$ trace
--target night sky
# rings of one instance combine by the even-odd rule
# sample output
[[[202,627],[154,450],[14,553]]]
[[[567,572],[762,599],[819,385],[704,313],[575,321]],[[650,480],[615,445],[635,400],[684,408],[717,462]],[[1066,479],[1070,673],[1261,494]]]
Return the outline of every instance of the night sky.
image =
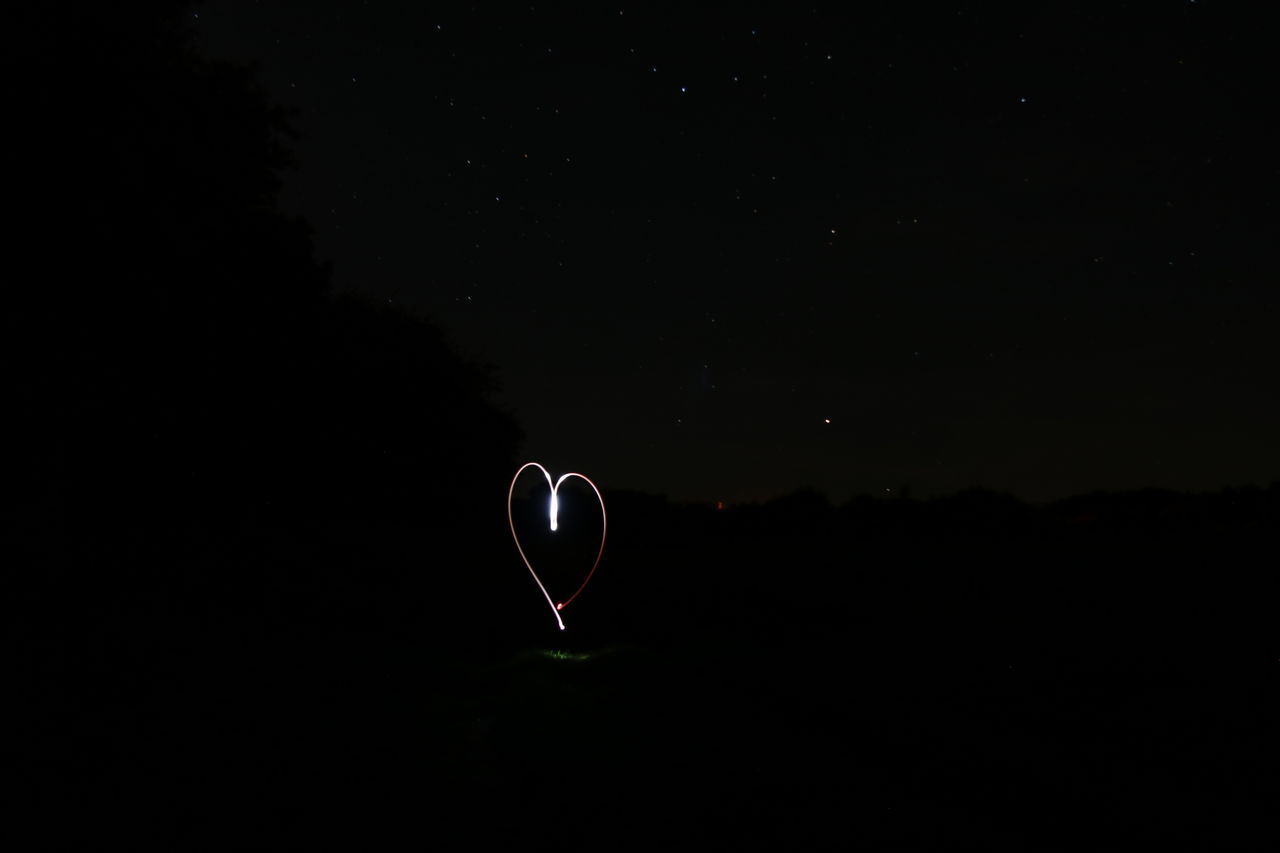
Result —
[[[588,472],[605,488],[646,490],[679,499],[744,501],[815,486],[837,501],[856,494],[935,496],[979,485],[1039,501],[1100,489],[1211,489],[1280,478],[1275,275],[1277,160],[1266,34],[1248,7],[1213,2],[997,4],[580,4],[574,7],[358,2],[255,3],[212,0],[192,17],[203,51],[255,66],[270,98],[295,109],[297,167],[285,178],[284,209],[308,218],[338,288],[364,292],[435,320],[466,355],[496,367],[501,402],[525,428],[524,456],[556,469]]]

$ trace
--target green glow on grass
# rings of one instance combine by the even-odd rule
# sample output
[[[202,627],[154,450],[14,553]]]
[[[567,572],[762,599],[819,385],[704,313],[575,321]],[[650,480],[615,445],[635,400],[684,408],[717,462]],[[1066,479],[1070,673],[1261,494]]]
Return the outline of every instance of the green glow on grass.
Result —
[[[588,653],[576,653],[560,650],[544,650],[543,655],[548,658],[556,660],[581,662],[589,659],[593,656]]]

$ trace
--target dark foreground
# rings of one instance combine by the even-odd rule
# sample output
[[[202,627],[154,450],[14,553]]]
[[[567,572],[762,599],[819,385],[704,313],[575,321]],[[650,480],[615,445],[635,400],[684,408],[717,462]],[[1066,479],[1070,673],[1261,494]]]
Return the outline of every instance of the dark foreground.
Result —
[[[145,584],[30,612],[13,623],[18,715],[6,730],[6,761],[19,775],[15,814],[50,847],[115,843],[172,849],[341,846],[391,842],[426,847],[504,843],[525,849],[816,848],[851,846],[1116,847],[1169,841],[1227,848],[1273,840],[1278,663],[1264,555],[1252,556],[1271,530],[1265,518],[1152,527],[1102,508],[1061,507],[1053,518],[980,494],[952,504],[870,504],[838,510],[796,502],[720,516],[620,494],[611,499],[618,527],[609,558],[560,631],[515,558],[492,563],[404,570],[417,539],[411,530],[358,536],[360,563],[332,543],[334,531],[302,530],[241,546],[254,571],[240,574],[215,560],[162,594]]]

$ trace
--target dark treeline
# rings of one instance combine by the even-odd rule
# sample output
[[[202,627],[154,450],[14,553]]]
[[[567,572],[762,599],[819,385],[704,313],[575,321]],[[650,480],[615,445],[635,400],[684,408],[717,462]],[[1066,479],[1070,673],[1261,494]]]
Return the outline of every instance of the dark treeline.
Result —
[[[9,410],[20,435],[11,445],[15,566],[7,602],[19,616],[44,605],[83,626],[106,619],[133,625],[168,618],[175,629],[197,614],[174,611],[175,601],[197,607],[246,608],[256,592],[276,589],[283,607],[299,571],[321,548],[330,564],[356,559],[355,543],[382,543],[375,526],[407,522],[435,547],[419,552],[423,559],[454,560],[460,540],[474,553],[476,504],[512,469],[520,433],[513,417],[489,403],[494,381],[487,369],[462,357],[429,322],[367,299],[336,294],[331,271],[316,261],[308,226],[277,208],[282,171],[290,166],[289,116],[267,102],[249,70],[202,58],[189,50],[184,29],[191,3],[136,4],[129,10],[19,3],[11,63],[14,208],[22,213],[6,276]]]
[[[651,586],[668,613],[685,612],[695,623],[705,607],[742,614],[750,631],[777,632],[780,643],[793,633],[880,631],[893,619],[893,647],[918,651],[947,636],[946,647],[1004,655],[1055,656],[1095,662],[1125,657],[1157,665],[1186,657],[1215,657],[1233,640],[1238,653],[1266,656],[1274,644],[1243,642],[1266,637],[1274,573],[1267,568],[1273,552],[1268,540],[1280,524],[1280,484],[1195,494],[1158,490],[1090,494],[1037,506],[985,488],[928,500],[863,497],[835,507],[819,491],[803,490],[763,503],[728,508],[670,505],[657,497],[626,494],[611,495],[613,526],[609,570],[599,585],[628,584],[628,600]],[[681,574],[646,571],[644,565],[681,565]],[[1008,635],[1023,637],[1018,650],[1009,652]]]
[[[495,382],[488,368],[462,357],[430,322],[367,299],[338,293],[331,270],[317,262],[308,225],[277,207],[283,171],[291,167],[289,115],[268,102],[250,70],[200,57],[188,47],[189,2],[150,2],[122,8],[23,2],[10,9],[5,69],[8,193],[4,326],[9,500],[1,611],[9,718],[2,761],[18,780],[14,811],[33,814],[49,838],[106,838],[127,826],[174,826],[154,799],[185,772],[207,775],[213,788],[236,784],[233,775],[197,766],[251,736],[238,713],[210,710],[219,697],[239,709],[283,699],[282,674],[318,668],[349,633],[398,630],[436,623],[421,614],[448,612],[424,590],[447,597],[451,580],[507,554],[495,487],[512,471],[521,434],[513,416],[489,402]],[[115,785],[152,817],[145,819],[98,790]],[[170,749],[212,749],[150,772]],[[179,702],[169,721],[151,719],[157,702]],[[191,724],[209,729],[195,741],[185,737]]]
[[[999,830],[974,799],[946,805],[982,768],[970,754],[940,752],[951,771],[900,756],[917,724],[935,740],[949,735],[927,711],[949,689],[1015,668],[1217,669],[1276,656],[1267,635],[1280,490],[1275,485],[1194,496],[1157,492],[1087,496],[1038,508],[985,490],[930,501],[862,499],[836,508],[812,491],[722,511],[634,493],[608,492],[611,533],[600,571],[559,631],[514,550],[502,512],[521,437],[514,417],[492,405],[493,376],[455,351],[431,323],[369,300],[335,294],[334,274],[316,261],[307,226],[275,205],[288,154],[289,118],[266,101],[249,71],[195,56],[182,33],[187,4],[158,2],[123,9],[18,3],[6,63],[14,212],[5,319],[11,501],[2,594],[9,712],[2,759],[18,781],[11,809],[31,817],[46,847],[62,847],[68,837],[173,848],[283,845],[458,830],[515,841],[550,809],[586,811],[564,843],[618,848],[659,842],[658,824],[635,826],[653,797],[703,828],[691,838],[782,844],[790,833],[843,838],[847,797],[881,805],[896,791],[916,810],[880,837],[937,842],[952,831],[990,841],[1027,839],[1053,806],[999,793],[1000,808],[1024,808],[1025,822]],[[576,652],[628,649],[640,657],[550,676],[536,664],[488,668],[540,645]],[[1126,837],[1186,837],[1186,825],[1135,821]],[[862,733],[879,725],[897,733],[860,754]],[[570,722],[591,714],[583,744]],[[855,764],[889,776],[859,778]]]

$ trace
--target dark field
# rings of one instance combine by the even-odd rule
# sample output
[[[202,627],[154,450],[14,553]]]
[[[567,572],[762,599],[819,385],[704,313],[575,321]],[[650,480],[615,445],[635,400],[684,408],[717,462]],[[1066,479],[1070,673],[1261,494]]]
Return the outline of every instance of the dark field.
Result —
[[[9,681],[20,711],[8,728],[7,759],[23,780],[15,814],[32,817],[48,846],[116,840],[170,848],[343,845],[390,841],[423,846],[501,843],[537,848],[650,849],[658,845],[751,847],[920,846],[1094,847],[1176,842],[1235,847],[1274,837],[1276,662],[1267,536],[1275,529],[1275,489],[1195,497],[1162,493],[1098,496],[1036,509],[984,491],[941,501],[870,501],[834,510],[813,494],[719,512],[632,494],[609,495],[612,535],[598,576],[566,614],[562,634],[500,528],[468,554],[467,542],[428,541],[410,526],[295,529],[243,542],[221,555],[85,590],[87,579],[44,588],[41,607],[14,614],[18,656]]]

